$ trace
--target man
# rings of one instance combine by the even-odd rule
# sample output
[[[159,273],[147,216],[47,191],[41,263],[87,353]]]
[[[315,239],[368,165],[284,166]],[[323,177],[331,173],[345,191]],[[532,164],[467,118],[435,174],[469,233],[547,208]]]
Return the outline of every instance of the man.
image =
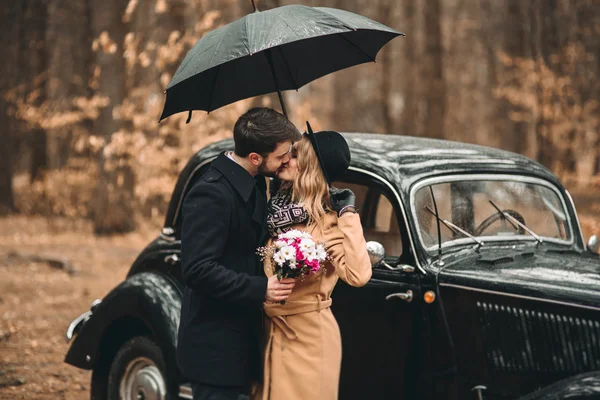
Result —
[[[261,379],[262,368],[260,345],[262,301],[279,301],[287,299],[294,285],[294,280],[266,278],[255,249],[263,245],[266,233],[266,193],[265,176],[274,176],[279,168],[289,161],[292,143],[301,137],[300,132],[285,116],[269,108],[253,108],[240,117],[234,127],[235,151],[219,155],[208,170],[194,185],[185,197],[183,205],[182,239],[182,274],[185,285],[178,338],[177,359],[183,375],[192,382],[194,400],[238,399],[241,395],[248,394],[252,381]]]

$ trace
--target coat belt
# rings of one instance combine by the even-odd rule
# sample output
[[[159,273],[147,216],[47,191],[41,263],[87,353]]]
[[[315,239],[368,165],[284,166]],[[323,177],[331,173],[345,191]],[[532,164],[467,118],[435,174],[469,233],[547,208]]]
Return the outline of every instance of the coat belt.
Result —
[[[322,300],[320,296],[316,294],[316,299],[308,301],[288,300],[283,306],[277,303],[264,303],[264,308],[265,314],[272,320],[268,340],[266,346],[264,378],[261,400],[266,400],[270,399],[271,364],[271,355],[273,340],[275,333],[275,326],[280,329],[287,339],[292,340],[297,340],[297,333],[287,322],[285,316],[301,314],[315,311],[319,312],[323,309],[331,307],[332,299]]]
[[[271,318],[272,322],[283,332],[288,339],[294,340],[298,337],[295,331],[292,327],[291,328],[284,317],[290,315],[294,315],[317,311],[330,307],[332,303],[332,299],[322,300],[320,296],[316,294],[316,300],[304,301],[295,300],[287,301],[284,306],[276,303],[275,304],[267,303],[264,304],[264,310],[266,315]],[[270,336],[272,337],[274,333],[272,325]]]

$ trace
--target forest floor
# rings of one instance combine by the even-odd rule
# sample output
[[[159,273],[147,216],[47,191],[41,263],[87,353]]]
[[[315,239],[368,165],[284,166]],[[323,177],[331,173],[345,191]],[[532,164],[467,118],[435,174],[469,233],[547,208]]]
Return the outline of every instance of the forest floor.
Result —
[[[93,300],[104,296],[115,286],[124,279],[131,263],[148,242],[156,236],[156,230],[109,237],[95,237],[89,222],[55,218],[12,216],[0,219],[0,399],[70,399],[89,399],[90,373],[65,364],[63,360],[68,348],[65,338],[66,328],[75,317],[88,310]],[[67,264],[62,266],[34,259],[36,257],[61,260]]]
[[[108,237],[94,237],[90,222],[56,218],[50,219],[38,217],[8,216],[0,219],[0,399],[53,399],[89,399],[90,373],[65,364],[63,360],[68,348],[65,338],[66,328],[73,319],[88,309],[94,299],[101,298],[125,277],[130,265],[141,250],[157,233],[156,229],[144,229],[132,234]],[[573,192],[586,239],[592,233],[600,233],[600,197],[597,193]],[[48,259],[62,260],[64,265],[49,263]],[[37,256],[47,260],[42,261]]]

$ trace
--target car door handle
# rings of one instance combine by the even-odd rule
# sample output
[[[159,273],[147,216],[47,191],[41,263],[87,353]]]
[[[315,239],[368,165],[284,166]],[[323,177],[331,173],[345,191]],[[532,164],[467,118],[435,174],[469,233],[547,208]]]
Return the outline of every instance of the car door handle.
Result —
[[[165,262],[170,264],[173,265],[174,265],[179,262],[180,259],[179,258],[177,254],[170,254],[172,255],[167,255],[164,259]]]
[[[386,296],[386,300],[389,300],[394,298],[398,298],[403,300],[407,302],[411,302],[413,298],[413,292],[410,290],[409,290],[405,293],[396,293]]]

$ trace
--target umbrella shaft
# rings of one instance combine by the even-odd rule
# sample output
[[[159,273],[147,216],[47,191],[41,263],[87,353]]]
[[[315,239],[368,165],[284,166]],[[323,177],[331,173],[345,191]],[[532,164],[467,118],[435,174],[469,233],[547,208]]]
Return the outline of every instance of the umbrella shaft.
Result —
[[[265,52],[268,62],[270,66],[274,81],[276,90],[279,98],[283,114],[287,117],[288,116],[281,91],[279,87],[278,81],[275,69],[273,63],[271,50],[269,49],[265,51]]]
[[[282,110],[283,114],[287,117],[288,116],[286,108],[284,103],[282,94],[280,90],[278,88],[277,92],[281,105]]]

